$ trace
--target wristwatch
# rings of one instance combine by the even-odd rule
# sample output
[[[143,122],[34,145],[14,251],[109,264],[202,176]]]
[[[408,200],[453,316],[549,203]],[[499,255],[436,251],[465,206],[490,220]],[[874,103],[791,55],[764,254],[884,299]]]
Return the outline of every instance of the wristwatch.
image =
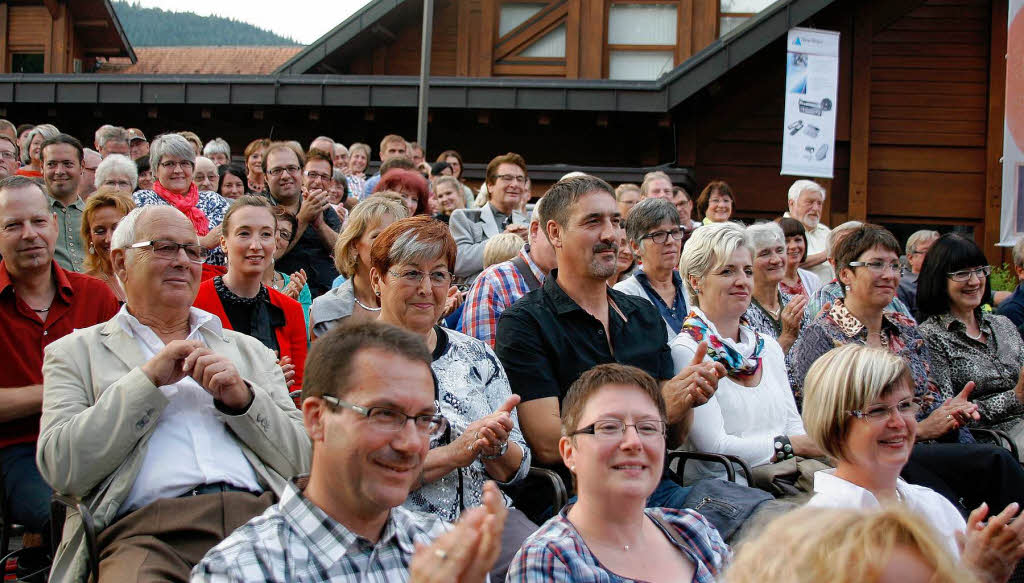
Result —
[[[503,456],[507,453],[508,447],[508,442],[506,439],[501,445],[498,452],[493,455],[488,455],[482,454],[479,456],[481,460],[492,460],[497,459]]]

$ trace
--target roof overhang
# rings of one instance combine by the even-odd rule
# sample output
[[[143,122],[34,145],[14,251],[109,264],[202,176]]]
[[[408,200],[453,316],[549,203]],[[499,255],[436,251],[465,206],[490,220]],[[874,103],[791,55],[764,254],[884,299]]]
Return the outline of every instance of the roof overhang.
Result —
[[[128,57],[133,63],[137,62],[137,57],[118,18],[115,10],[110,0],[69,1],[68,6],[72,14],[77,33],[87,54],[91,56],[110,57]]]
[[[659,79],[645,82],[601,80],[430,77],[429,108],[667,113],[788,32],[837,0],[780,0],[743,25],[719,39]],[[417,107],[418,78],[409,76],[376,76],[279,74],[262,76],[66,75],[19,75],[0,75],[0,102],[21,103],[86,103],[243,105],[331,107]],[[318,51],[330,51],[328,38],[334,47],[363,28],[405,0],[375,0],[281,67],[295,71]]]

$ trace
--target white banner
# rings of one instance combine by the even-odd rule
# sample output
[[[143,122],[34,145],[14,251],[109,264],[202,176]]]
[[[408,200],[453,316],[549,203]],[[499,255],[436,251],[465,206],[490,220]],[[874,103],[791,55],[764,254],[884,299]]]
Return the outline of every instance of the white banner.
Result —
[[[781,174],[798,176],[832,178],[833,172],[839,56],[839,32],[799,28],[793,28],[788,33],[784,131],[783,140]]]
[[[1004,120],[1004,131],[1001,220],[999,245],[1012,246],[1024,229],[1024,151],[1024,78],[1024,14],[1021,10],[1024,0],[1009,0],[1008,22],[1006,88]]]

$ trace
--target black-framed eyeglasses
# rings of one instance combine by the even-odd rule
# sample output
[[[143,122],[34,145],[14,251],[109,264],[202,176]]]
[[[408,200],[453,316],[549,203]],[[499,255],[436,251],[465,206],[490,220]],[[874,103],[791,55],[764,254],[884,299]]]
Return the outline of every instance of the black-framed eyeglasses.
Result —
[[[502,180],[508,182],[515,182],[521,185],[525,185],[528,178],[524,175],[499,174],[495,176],[496,180]]]
[[[890,406],[880,404],[871,406],[863,410],[856,410],[848,411],[847,414],[862,420],[873,423],[880,423],[888,420],[893,412],[909,419],[915,418],[917,413],[921,410],[921,401],[917,398],[908,398],[901,401],[894,405]]]
[[[866,262],[860,261],[854,261],[847,264],[851,267],[867,267],[869,270],[877,275],[881,275],[890,270],[894,275],[901,276],[904,274],[904,267],[897,261],[889,262],[877,260],[875,261]]]
[[[667,423],[663,420],[642,420],[632,424],[626,424],[623,420],[607,419],[598,421],[572,432],[570,436],[582,434],[589,434],[603,440],[621,439],[629,427],[633,427],[641,439],[649,439],[664,438],[667,430]]]
[[[188,260],[194,263],[203,263],[209,255],[209,249],[199,244],[183,243],[179,243],[167,240],[152,240],[148,241],[143,241],[132,244],[130,248],[134,249],[146,247],[152,247],[155,255],[165,259],[173,259],[177,257],[179,250],[184,250]]]
[[[669,237],[677,241],[682,240],[687,234],[686,230],[680,227],[679,227],[666,231],[657,231],[649,233],[640,237],[640,241],[649,239],[655,243],[661,245],[666,243]]]
[[[183,169],[190,169],[194,168],[194,162],[186,160],[180,161],[163,161],[159,163],[159,166],[166,170],[172,170],[176,167],[180,167]]]
[[[949,272],[946,274],[948,279],[958,282],[965,282],[970,279],[971,275],[975,275],[980,280],[986,278],[991,274],[992,268],[989,264],[978,268],[961,270],[953,272]]]
[[[332,180],[332,176],[327,174],[321,173],[314,171],[308,170],[304,172],[304,176],[309,179],[314,180],[318,179],[322,181],[328,182]]]
[[[321,398],[336,408],[340,407],[352,410],[365,417],[375,429],[387,432],[399,432],[409,420],[413,420],[413,424],[420,434],[432,438],[436,438],[441,436],[448,424],[446,418],[438,412],[411,416],[399,411],[384,407],[365,407],[348,402],[329,395],[322,395]]]
[[[301,170],[300,166],[292,165],[288,165],[290,166],[272,168],[268,170],[268,174],[274,177],[279,177],[282,173],[286,172],[292,175],[298,174]]]

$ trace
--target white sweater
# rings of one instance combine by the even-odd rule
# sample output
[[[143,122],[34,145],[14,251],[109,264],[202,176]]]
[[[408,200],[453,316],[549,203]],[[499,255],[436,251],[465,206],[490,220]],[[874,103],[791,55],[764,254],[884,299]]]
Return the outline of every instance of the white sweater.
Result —
[[[720,380],[715,394],[705,405],[695,408],[693,424],[686,444],[693,450],[739,456],[751,466],[767,464],[774,453],[773,438],[778,435],[802,435],[806,433],[801,421],[788,380],[783,352],[774,339],[763,335],[765,345],[762,355],[762,376],[758,385],[751,387],[743,386],[726,377]],[[678,335],[670,344],[676,374],[690,363],[698,344],[685,332]],[[687,466],[686,480],[712,477],[725,477],[725,470],[719,464],[690,462]],[[741,335],[751,335],[750,329],[741,326]],[[743,483],[741,476],[736,479]]]

